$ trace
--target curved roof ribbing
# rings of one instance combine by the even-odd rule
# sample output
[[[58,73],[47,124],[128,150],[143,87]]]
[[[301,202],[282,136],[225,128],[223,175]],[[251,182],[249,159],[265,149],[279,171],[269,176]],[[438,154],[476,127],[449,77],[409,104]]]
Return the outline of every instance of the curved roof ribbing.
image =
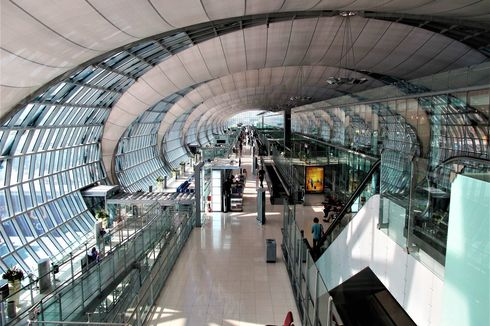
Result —
[[[302,107],[312,109],[337,103],[330,98],[362,91],[367,92],[387,81],[402,81],[488,61],[489,48],[490,2],[486,0],[394,0],[382,2],[374,0],[241,0],[229,1],[207,0],[154,0],[142,1],[120,0],[83,0],[40,2],[20,0],[1,0],[0,75],[0,216],[0,271],[19,262],[24,269],[31,269],[39,258],[50,257],[55,260],[61,258],[67,247],[82,243],[91,230],[94,219],[80,196],[80,189],[97,182],[104,182],[106,175],[100,164],[101,146],[106,168],[110,176],[113,163],[119,161],[121,170],[116,171],[126,187],[139,189],[170,167],[162,165],[185,155],[184,149],[167,146],[186,138],[200,140],[223,125],[226,118],[243,110],[260,108],[276,110],[301,104],[289,101],[299,94],[317,102]],[[355,86],[330,86],[323,82],[327,76],[351,72],[369,79],[367,83]],[[350,18],[353,46],[348,52],[342,51],[345,38],[345,19],[338,16],[339,10],[355,10],[358,16]],[[163,137],[168,143],[164,149],[177,151],[166,162],[158,157],[157,147]],[[341,120],[322,111],[317,114],[336,128]],[[166,97],[165,108],[151,109]],[[398,119],[389,116],[385,119],[398,127]],[[356,64],[343,59],[355,54]],[[128,166],[140,172],[131,176]],[[448,126],[453,113],[447,113]],[[485,148],[486,143],[478,144],[474,147]]]

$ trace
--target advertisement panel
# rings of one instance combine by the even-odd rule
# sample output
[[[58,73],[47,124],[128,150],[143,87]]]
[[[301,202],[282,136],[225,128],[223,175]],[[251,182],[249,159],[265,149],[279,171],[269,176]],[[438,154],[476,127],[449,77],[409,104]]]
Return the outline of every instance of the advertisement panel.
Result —
[[[306,193],[322,193],[324,190],[324,166],[305,166],[305,180],[306,188],[305,186]]]

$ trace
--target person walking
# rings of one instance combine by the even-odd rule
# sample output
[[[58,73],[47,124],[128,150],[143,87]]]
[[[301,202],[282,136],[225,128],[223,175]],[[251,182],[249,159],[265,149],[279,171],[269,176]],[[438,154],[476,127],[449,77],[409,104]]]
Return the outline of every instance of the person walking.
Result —
[[[265,171],[262,166],[262,168],[258,171],[258,174],[260,183],[260,187],[263,187],[263,183],[265,175]]]
[[[313,250],[316,251],[318,250],[319,242],[323,234],[323,225],[321,224],[319,224],[319,220],[316,216],[313,220],[314,223],[313,223],[311,231],[313,236],[312,235],[313,241]]]

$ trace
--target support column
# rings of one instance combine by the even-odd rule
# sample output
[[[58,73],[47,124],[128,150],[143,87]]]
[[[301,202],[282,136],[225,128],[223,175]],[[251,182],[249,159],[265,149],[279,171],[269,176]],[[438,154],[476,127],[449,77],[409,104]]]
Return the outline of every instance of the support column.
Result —
[[[290,109],[286,109],[284,112],[284,146],[290,149],[291,149],[291,111]]]
[[[266,205],[265,200],[266,196],[264,188],[258,188],[257,191],[257,219],[258,223],[262,225],[266,223],[265,211],[265,207]]]
[[[206,199],[201,197],[204,196],[202,189],[203,185],[201,183],[202,172],[203,174],[202,167],[204,166],[204,162],[200,162],[194,166],[195,193],[195,198],[196,202],[195,204],[196,216],[195,227],[202,227],[202,218],[201,214],[205,212],[205,207]]]

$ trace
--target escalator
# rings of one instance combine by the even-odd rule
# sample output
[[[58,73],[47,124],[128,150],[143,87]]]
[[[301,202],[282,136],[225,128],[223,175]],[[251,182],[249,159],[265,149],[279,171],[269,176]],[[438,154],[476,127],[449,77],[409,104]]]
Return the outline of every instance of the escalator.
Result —
[[[361,271],[333,289],[329,291],[334,300],[336,308],[345,325],[359,326],[372,325],[381,325],[393,326],[398,325],[409,326],[416,325],[410,317],[372,271],[368,266]]]
[[[270,195],[270,201],[272,205],[282,205],[284,198],[289,197],[289,194],[285,187],[283,182],[280,176],[277,171],[272,164],[265,163],[266,178],[267,184]]]
[[[345,225],[349,222],[347,214],[352,215],[351,209],[353,205],[358,199],[369,185],[373,183],[373,177],[376,184],[375,189],[375,193],[379,193],[379,177],[377,177],[379,173],[381,164],[381,159],[373,163],[371,168],[356,189],[349,198],[326,231],[320,241],[319,246],[322,252],[312,253],[312,256],[315,260],[318,259],[329,244],[332,243],[335,238],[342,230]]]

